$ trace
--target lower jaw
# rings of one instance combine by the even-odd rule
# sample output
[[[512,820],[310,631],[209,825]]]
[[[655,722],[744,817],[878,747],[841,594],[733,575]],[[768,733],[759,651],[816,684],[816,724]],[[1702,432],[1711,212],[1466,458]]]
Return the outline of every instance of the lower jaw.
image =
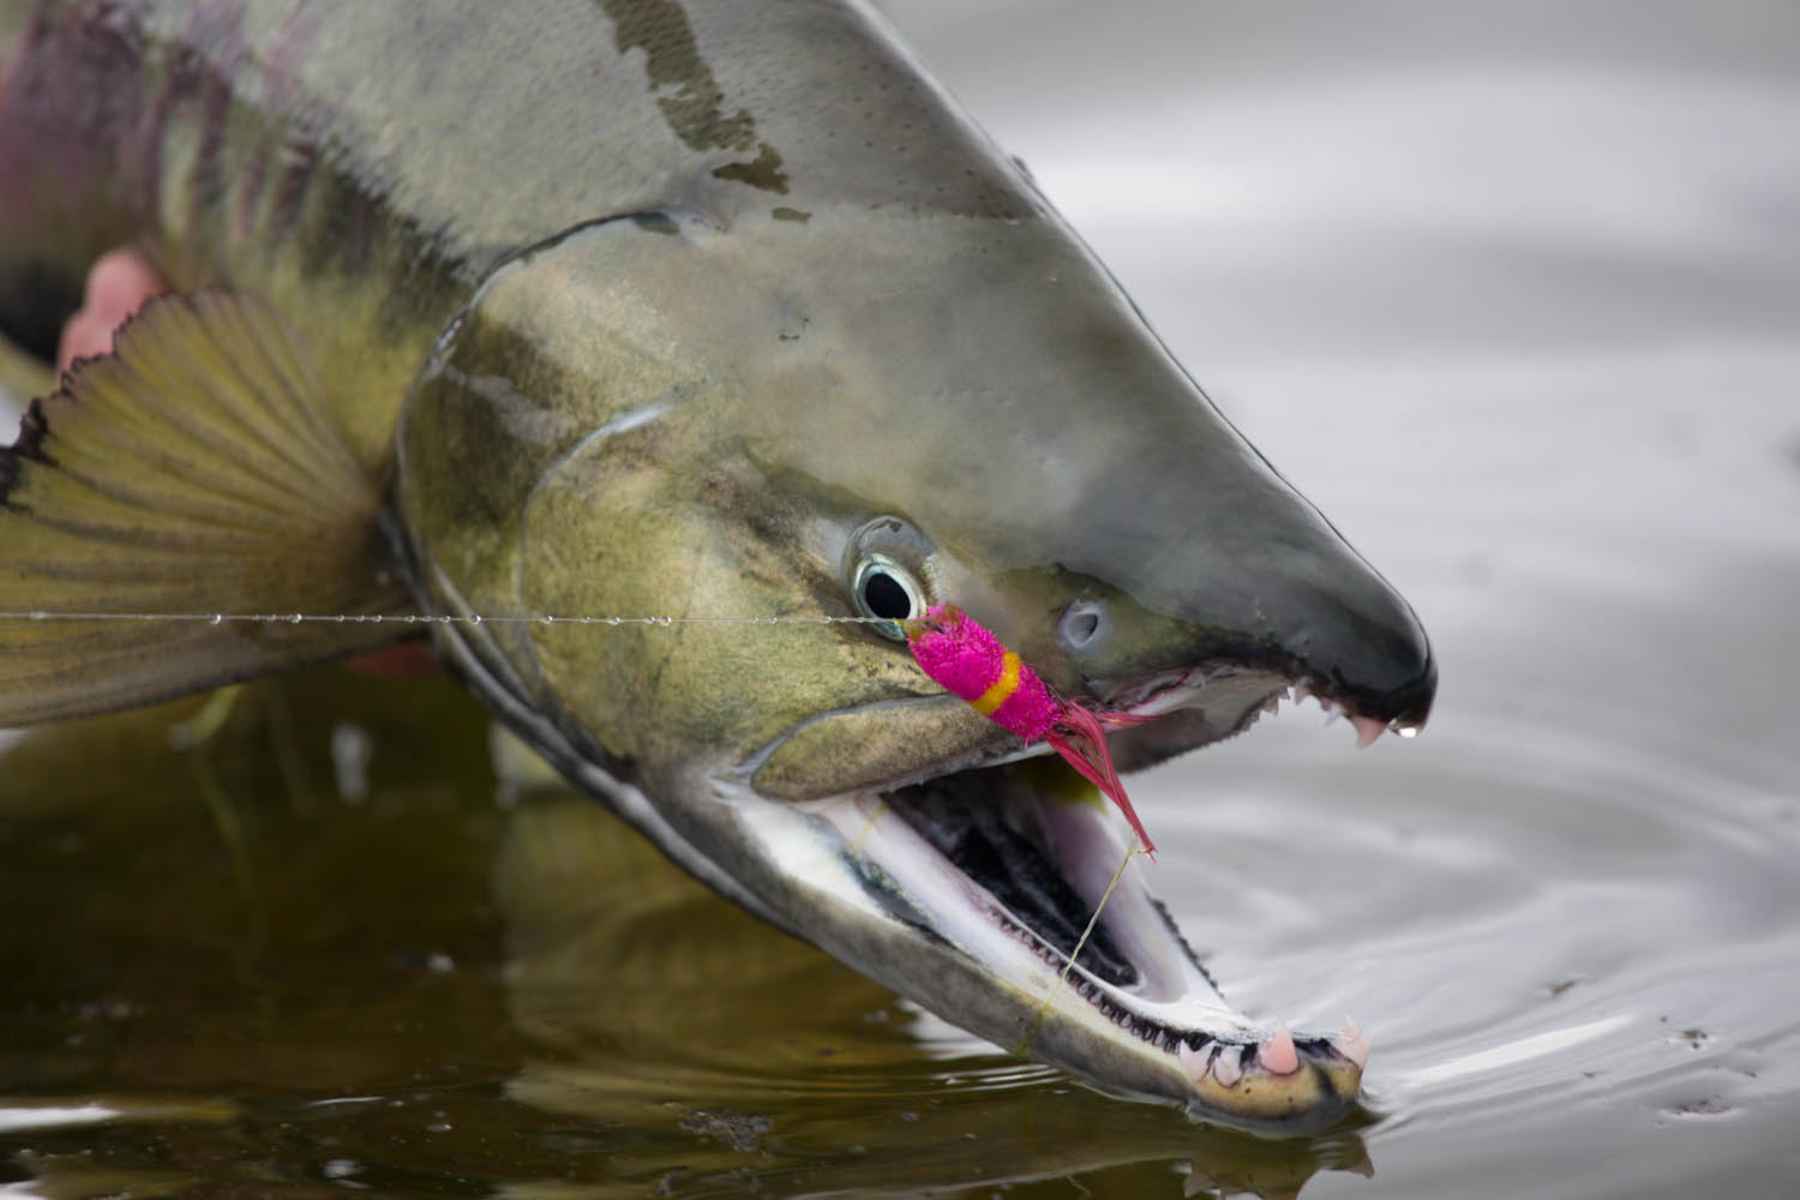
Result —
[[[818,807],[881,876],[896,884],[931,922],[934,931],[1019,997],[1016,1019],[979,1032],[1010,1050],[1051,1061],[1105,1090],[1184,1104],[1194,1116],[1232,1124],[1293,1130],[1326,1126],[1341,1118],[1358,1096],[1365,1050],[1353,1034],[1294,1035],[1262,1026],[1231,1009],[1134,870],[1127,868],[1074,966],[1067,960],[1127,849],[1118,821],[1098,805],[1054,794],[1056,763],[1038,760],[964,772],[884,795],[865,794],[824,802]],[[1045,865],[1054,866],[1058,881],[1043,878]],[[956,1011],[939,1013],[960,1024]]]

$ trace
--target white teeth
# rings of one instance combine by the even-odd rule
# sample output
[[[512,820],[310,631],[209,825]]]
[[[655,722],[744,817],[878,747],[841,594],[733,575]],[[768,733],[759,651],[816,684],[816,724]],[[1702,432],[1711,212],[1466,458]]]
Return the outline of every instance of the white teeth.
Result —
[[[1259,1046],[1258,1060],[1270,1074],[1281,1076],[1292,1074],[1300,1068],[1297,1049],[1291,1034],[1285,1026],[1281,1026]]]
[[[1242,1048],[1238,1046],[1221,1046],[1212,1065],[1212,1073],[1220,1085],[1228,1089],[1234,1086],[1242,1078],[1241,1061]]]
[[[1309,684],[1302,682],[1293,689],[1294,704],[1298,704],[1311,697],[1313,693]]]
[[[1370,1046],[1358,1027],[1351,1019],[1347,1018],[1345,1024],[1340,1031],[1329,1039],[1331,1045],[1343,1056],[1357,1065],[1359,1069],[1366,1067],[1370,1052]]]
[[[1359,748],[1366,748],[1374,743],[1386,729],[1386,724],[1374,718],[1354,715],[1351,720],[1356,731]]]
[[[1214,1048],[1212,1044],[1207,1044],[1200,1050],[1191,1049],[1184,1039],[1178,1049],[1177,1055],[1182,1068],[1193,1082],[1198,1084],[1204,1080],[1207,1074]]]

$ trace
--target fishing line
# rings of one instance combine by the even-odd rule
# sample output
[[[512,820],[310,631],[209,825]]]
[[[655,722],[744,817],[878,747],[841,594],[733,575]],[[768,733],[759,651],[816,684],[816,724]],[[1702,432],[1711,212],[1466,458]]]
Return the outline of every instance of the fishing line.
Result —
[[[1103,912],[1133,857],[1150,854],[1141,845],[1133,844],[1128,847],[1125,855],[1111,877],[1095,910],[1061,973],[1061,981],[1066,984],[1070,973],[1083,949],[1094,931]]]
[[[1103,913],[1132,859],[1140,855],[1150,857],[1150,853],[1140,844],[1130,844],[1118,866],[1114,871],[1094,911],[1073,950],[1067,957],[1058,982],[1066,986],[1080,954],[1093,934]],[[1033,1021],[1024,1034],[1017,1052],[1023,1056],[1028,1054],[1032,1043],[1048,1015],[1053,996],[1047,992],[1037,1003]]]
[[[69,623],[126,622],[191,623],[214,625],[241,624],[299,624],[500,625],[553,625],[667,627],[682,625],[716,625],[737,626],[894,624],[891,620],[873,617],[813,615],[743,616],[637,616],[487,615],[483,614],[451,615],[177,612],[173,613],[32,610],[28,611],[0,611],[0,623]]]

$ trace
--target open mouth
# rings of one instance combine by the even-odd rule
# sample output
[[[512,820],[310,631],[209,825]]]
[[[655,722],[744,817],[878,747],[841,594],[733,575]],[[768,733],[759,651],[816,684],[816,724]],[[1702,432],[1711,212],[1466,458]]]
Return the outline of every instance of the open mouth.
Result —
[[[1335,1117],[1356,1097],[1369,1048],[1354,1028],[1308,1034],[1254,1021],[1232,1009],[1165,907],[1152,896],[1136,861],[1122,868],[1129,842],[1123,823],[1093,788],[1041,747],[1000,761],[966,765],[895,788],[832,798],[813,807],[839,829],[871,882],[904,898],[913,920],[974,958],[1048,1011],[1080,1014],[1116,1046],[1129,1045],[1144,1069],[1159,1067],[1173,1082],[1158,1093],[1179,1096],[1197,1114],[1256,1122]],[[1122,693],[1102,716],[1120,755],[1148,762],[1236,734],[1296,693],[1287,680],[1266,672],[1221,668],[1150,680]],[[1049,1024],[1026,1021],[1014,1050],[1047,1057],[1117,1091],[1116,1061],[1084,1062],[1079,1054],[1049,1052],[1035,1042]],[[1363,745],[1388,727],[1386,723],[1348,711]],[[1319,695],[1328,713],[1347,706]]]
[[[1044,746],[1024,747],[950,696],[864,706],[802,722],[743,762],[699,777],[706,803],[658,805],[631,783],[616,777],[458,636],[444,639],[452,660],[519,734],[705,882],[952,1022],[1011,1051],[1052,1063],[1111,1093],[1181,1104],[1193,1115],[1251,1128],[1299,1132],[1330,1126],[1358,1097],[1368,1047],[1353,1027],[1321,1035],[1259,1022],[1231,1008],[1168,913],[1149,893],[1140,861],[1127,864],[1102,910],[1101,900],[1126,854],[1125,822]],[[1116,760],[1127,769],[1243,732],[1295,683],[1274,671],[1222,667],[1123,688],[1101,713]],[[762,792],[763,772],[789,750],[809,758],[805,735],[840,725],[855,734],[880,721],[939,736],[950,718],[972,723],[980,738],[933,743],[962,746],[893,781],[789,799]]]

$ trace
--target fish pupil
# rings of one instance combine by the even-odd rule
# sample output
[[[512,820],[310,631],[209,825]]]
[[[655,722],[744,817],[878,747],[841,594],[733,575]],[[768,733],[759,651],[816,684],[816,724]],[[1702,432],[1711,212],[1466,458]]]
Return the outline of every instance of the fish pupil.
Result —
[[[871,615],[886,620],[900,621],[912,617],[912,600],[907,588],[886,571],[875,570],[868,573],[862,582],[864,606]]]

